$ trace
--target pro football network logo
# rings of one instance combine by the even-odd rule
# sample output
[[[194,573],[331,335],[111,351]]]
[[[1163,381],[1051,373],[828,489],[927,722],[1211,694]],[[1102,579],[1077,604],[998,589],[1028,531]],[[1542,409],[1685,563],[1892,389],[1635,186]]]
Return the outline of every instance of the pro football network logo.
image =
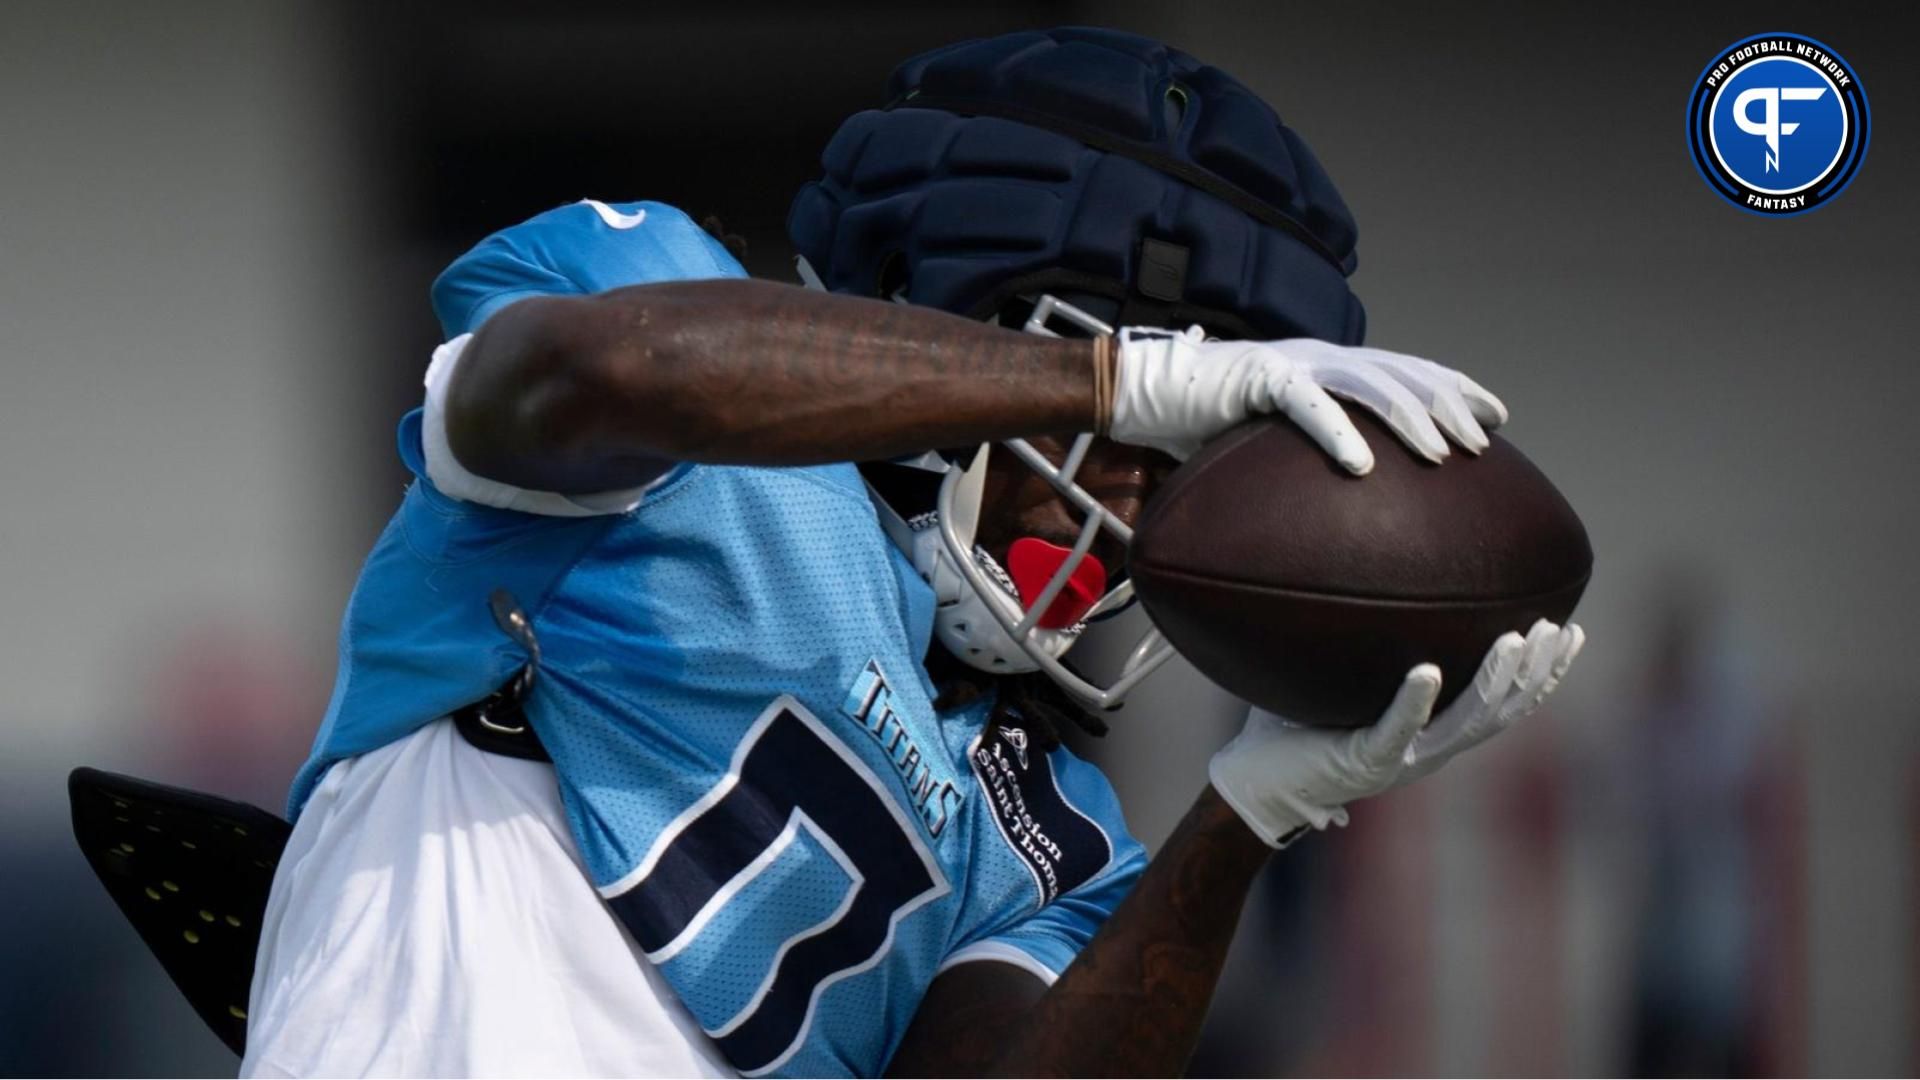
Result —
[[[1775,33],[1752,36],[1728,47],[1706,66],[1694,88],[1688,112],[1689,141],[1696,166],[1711,187],[1729,201],[1751,213],[1779,216],[1800,214],[1831,202],[1856,175],[1867,149],[1870,128],[1867,98],[1854,69],[1824,44],[1799,34]]]

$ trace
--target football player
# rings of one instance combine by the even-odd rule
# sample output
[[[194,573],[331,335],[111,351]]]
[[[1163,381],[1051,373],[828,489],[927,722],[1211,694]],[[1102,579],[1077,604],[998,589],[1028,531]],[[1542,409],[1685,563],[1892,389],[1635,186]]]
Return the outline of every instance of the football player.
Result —
[[[433,297],[447,336],[427,371],[425,405],[402,421],[399,452],[417,477],[369,559],[345,615],[334,699],[289,803],[297,818],[267,909],[250,1008],[246,1074],[1163,1074],[1179,1071],[1193,1046],[1250,881],[1276,848],[1345,819],[1344,805],[1422,775],[1533,711],[1566,671],[1582,637],[1546,622],[1495,643],[1473,686],[1437,717],[1438,669],[1416,667],[1381,720],[1353,733],[1307,729],[1255,710],[1162,850],[1149,862],[1100,773],[1056,744],[1056,726],[1114,706],[1168,651],[1149,634],[1117,679],[1097,685],[1063,659],[1087,628],[1130,602],[1122,556],[1131,517],[1174,461],[1250,415],[1284,414],[1356,475],[1373,460],[1337,398],[1380,415],[1410,449],[1434,461],[1483,448],[1504,407],[1465,376],[1423,360],[1361,348],[1349,215],[1304,144],[1239,83],[1179,52],[1129,34],[1073,29],[971,42],[913,60],[895,72],[892,107],[850,119],[790,217],[810,289],[751,281],[723,246],[673,207],[647,202],[566,205],[487,238],[441,275]]]

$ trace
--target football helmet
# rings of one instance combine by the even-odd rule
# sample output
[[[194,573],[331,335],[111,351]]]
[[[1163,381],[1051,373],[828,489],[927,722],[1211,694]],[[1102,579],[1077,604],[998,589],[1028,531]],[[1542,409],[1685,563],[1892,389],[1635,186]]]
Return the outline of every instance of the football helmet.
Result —
[[[863,468],[877,512],[889,536],[936,593],[934,635],[958,660],[997,676],[1042,670],[1088,709],[1116,709],[1133,687],[1173,656],[1173,648],[1151,627],[1136,639],[1117,677],[1099,686],[1061,660],[1089,626],[1118,614],[1133,602],[1132,584],[1123,575],[1109,586],[1105,570],[1089,552],[1103,530],[1125,545],[1131,542],[1132,529],[1075,480],[1095,436],[1087,432],[1077,436],[1058,465],[1023,438],[981,445],[962,461],[934,453]],[[1082,520],[1075,545],[1066,549],[1034,536],[1014,540],[1005,566],[975,540],[990,455],[1008,452],[1041,475],[1066,499]],[[1046,294],[1035,299],[1023,329],[1033,334],[1061,336],[1049,323],[1060,320],[1081,336],[1113,334],[1113,327],[1065,301]],[[911,470],[937,479],[937,486],[921,484],[921,509],[902,490],[914,485],[886,480],[888,470]],[[818,281],[802,256],[799,263],[803,280]]]
[[[1345,280],[1357,264],[1353,218],[1310,149],[1257,95],[1226,73],[1152,39],[1103,29],[1060,28],[958,43],[908,60],[891,74],[885,107],[857,113],[842,125],[822,154],[823,176],[798,192],[787,220],[803,279],[816,288],[924,305],[1033,332],[1063,336],[1111,335],[1117,326],[1190,327],[1240,341],[1309,338],[1356,346],[1364,336],[1365,311]],[[887,531],[940,598],[935,633],[956,658],[991,674],[1041,670],[1088,708],[1110,709],[1173,652],[1154,632],[1141,635],[1115,678],[1096,686],[1064,661],[1087,627],[1123,610],[1133,597],[1127,580],[1108,582],[1089,552],[1102,531],[1126,543],[1132,531],[1075,481],[1094,436],[1081,434],[1058,463],[1022,439],[862,468]],[[1002,566],[974,541],[988,460],[1007,453],[1043,475],[1081,518],[1079,537],[1067,550],[1032,537],[1016,541]]]

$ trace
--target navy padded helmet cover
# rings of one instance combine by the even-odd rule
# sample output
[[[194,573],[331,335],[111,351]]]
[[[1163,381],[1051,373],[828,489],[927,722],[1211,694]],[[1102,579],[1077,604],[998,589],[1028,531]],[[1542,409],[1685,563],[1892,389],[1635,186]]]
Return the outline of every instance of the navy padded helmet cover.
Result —
[[[1364,310],[1345,282],[1355,263],[1356,230],[1350,212],[1311,151],[1268,105],[1228,74],[1151,39],[1109,30],[1064,27],[965,42],[920,55],[896,68],[889,81],[891,107],[858,113],[843,124],[822,154],[823,178],[802,188],[788,216],[791,240],[831,290],[873,296],[904,279],[909,301],[974,315],[1001,284],[1046,271],[1064,271],[1133,286],[1143,239],[1167,241],[1190,249],[1183,299],[1188,307],[1232,313],[1262,338],[1308,336],[1355,345],[1364,337]]]

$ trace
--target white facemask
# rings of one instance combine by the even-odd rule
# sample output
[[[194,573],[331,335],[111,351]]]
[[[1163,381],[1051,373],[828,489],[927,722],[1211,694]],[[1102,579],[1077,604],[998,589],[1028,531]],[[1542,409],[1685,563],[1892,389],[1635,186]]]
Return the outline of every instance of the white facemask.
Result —
[[[1116,709],[1135,685],[1175,654],[1156,629],[1149,629],[1132,647],[1118,677],[1098,687],[1060,663],[1062,657],[1090,624],[1120,611],[1132,602],[1131,582],[1118,583],[1088,609],[1080,622],[1058,630],[1037,625],[1102,531],[1128,544],[1133,532],[1074,480],[1094,436],[1083,434],[1074,441],[1063,464],[1056,466],[1024,439],[1006,440],[1003,448],[1040,474],[1084,516],[1081,534],[1070,555],[1030,604],[1023,602],[1010,574],[974,541],[992,443],[981,446],[964,469],[931,452],[904,464],[944,474],[936,511],[905,520],[871,487],[872,503],[892,540],[936,594],[935,636],[955,657],[977,669],[996,675],[1042,671],[1089,709]],[[1041,296],[1023,328],[1028,333],[1059,337],[1048,323],[1056,318],[1090,335],[1112,335],[1113,327],[1053,296]],[[803,257],[796,261],[801,278],[810,288],[824,287]]]

